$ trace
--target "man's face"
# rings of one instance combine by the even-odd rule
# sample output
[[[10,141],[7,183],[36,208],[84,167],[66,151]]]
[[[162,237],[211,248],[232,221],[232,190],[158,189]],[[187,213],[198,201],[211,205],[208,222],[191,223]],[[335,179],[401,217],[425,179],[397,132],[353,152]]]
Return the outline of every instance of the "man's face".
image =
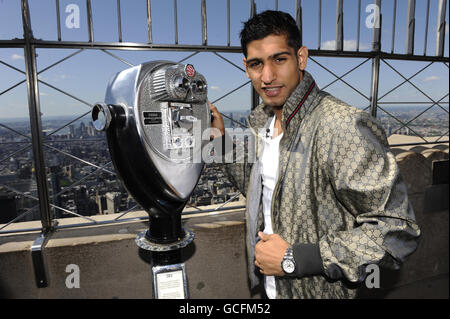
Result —
[[[305,46],[296,51],[286,43],[286,36],[282,35],[270,35],[262,39],[249,42],[247,46],[247,57],[243,60],[248,78],[250,78],[255,89],[262,98],[265,104],[270,106],[276,109],[280,109],[295,89],[302,79],[302,72],[306,66],[308,52]]]

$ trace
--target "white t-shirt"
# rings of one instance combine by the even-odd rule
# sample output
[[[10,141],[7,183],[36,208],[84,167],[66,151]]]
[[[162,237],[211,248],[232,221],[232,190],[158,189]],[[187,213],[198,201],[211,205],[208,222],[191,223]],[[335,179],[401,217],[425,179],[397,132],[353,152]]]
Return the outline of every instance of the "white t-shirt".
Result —
[[[278,176],[279,152],[279,143],[283,134],[281,134],[274,138],[272,136],[274,131],[275,115],[272,119],[270,126],[270,131],[267,136],[263,136],[265,143],[263,153],[260,160],[261,164],[261,170],[263,190],[263,202],[264,224],[264,233],[269,234],[273,234],[271,214],[271,208],[273,192],[275,187]],[[266,293],[269,299],[276,299],[275,276],[264,276],[264,284]]]

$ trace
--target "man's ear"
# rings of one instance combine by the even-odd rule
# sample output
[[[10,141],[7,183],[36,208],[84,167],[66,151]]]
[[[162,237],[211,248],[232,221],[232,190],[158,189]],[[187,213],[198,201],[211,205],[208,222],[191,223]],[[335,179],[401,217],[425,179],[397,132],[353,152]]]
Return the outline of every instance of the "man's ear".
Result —
[[[300,71],[302,71],[306,68],[308,56],[308,51],[307,47],[303,46],[297,51],[297,55],[298,67]]]
[[[245,71],[247,78],[251,78],[250,77],[248,73],[246,59],[244,56],[243,61],[243,62],[245,69]]]

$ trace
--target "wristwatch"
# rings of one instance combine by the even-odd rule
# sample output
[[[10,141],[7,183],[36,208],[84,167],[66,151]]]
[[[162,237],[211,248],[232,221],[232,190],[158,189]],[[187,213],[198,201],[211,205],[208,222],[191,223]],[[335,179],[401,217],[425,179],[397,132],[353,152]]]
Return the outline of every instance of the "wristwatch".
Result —
[[[281,267],[285,274],[288,275],[293,275],[295,271],[296,265],[293,254],[293,250],[291,246],[286,249],[285,254],[281,263]]]

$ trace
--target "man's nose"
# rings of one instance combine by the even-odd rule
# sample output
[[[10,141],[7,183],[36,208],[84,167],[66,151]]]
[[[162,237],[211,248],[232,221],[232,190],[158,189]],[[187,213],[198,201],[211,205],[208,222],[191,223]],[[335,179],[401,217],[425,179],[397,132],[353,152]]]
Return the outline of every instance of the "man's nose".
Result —
[[[275,71],[270,64],[266,64],[263,69],[262,72],[261,79],[264,84],[269,84],[273,82],[276,78],[276,74]]]

